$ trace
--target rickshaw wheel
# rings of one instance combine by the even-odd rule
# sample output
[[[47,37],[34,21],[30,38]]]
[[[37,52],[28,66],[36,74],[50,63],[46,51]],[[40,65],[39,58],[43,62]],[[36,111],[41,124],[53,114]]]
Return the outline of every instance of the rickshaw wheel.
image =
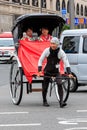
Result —
[[[65,80],[64,78],[62,81],[63,94],[63,102],[66,102],[68,100],[69,94],[70,84],[70,80],[68,79]],[[55,88],[54,86],[56,96],[58,101],[60,101],[59,95],[58,88],[57,84],[55,84]]]
[[[17,61],[14,61],[11,66],[10,75],[10,92],[13,104],[18,105],[20,104],[22,98],[23,92],[23,79],[22,68],[18,67],[18,65]]]

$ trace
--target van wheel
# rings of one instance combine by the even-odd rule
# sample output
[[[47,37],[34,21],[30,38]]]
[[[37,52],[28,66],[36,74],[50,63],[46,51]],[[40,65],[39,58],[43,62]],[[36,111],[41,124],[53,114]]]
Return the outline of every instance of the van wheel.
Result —
[[[78,88],[78,84],[77,79],[70,79],[70,92],[75,92]]]

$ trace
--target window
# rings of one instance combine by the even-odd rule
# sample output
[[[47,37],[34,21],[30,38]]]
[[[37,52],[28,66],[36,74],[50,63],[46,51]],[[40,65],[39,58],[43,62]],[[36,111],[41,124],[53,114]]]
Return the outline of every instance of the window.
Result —
[[[59,11],[60,11],[60,0],[56,0],[56,10]]]
[[[32,0],[32,5],[34,6],[38,6],[38,0]]]
[[[83,40],[83,53],[87,53],[87,37],[84,37]]]
[[[83,17],[83,5],[81,5],[81,14]]]
[[[20,3],[20,0],[12,0],[12,2],[19,3]]]
[[[2,38],[0,40],[0,47],[5,47],[14,46],[13,38],[4,38],[6,39]]]
[[[69,14],[69,0],[67,3],[67,11]]]
[[[76,14],[79,15],[79,4],[77,4],[76,10]]]
[[[23,5],[24,4],[28,4],[29,5],[30,4],[30,0],[22,0]]]
[[[85,5],[84,15],[87,16],[87,7]]]
[[[46,0],[41,0],[41,6],[42,8],[46,8]]]
[[[78,53],[79,46],[79,42],[80,38],[79,36],[68,36],[64,38],[63,42],[63,46],[62,47],[66,54],[67,53]]]
[[[62,3],[62,9],[66,9],[66,7],[65,0],[63,0]]]

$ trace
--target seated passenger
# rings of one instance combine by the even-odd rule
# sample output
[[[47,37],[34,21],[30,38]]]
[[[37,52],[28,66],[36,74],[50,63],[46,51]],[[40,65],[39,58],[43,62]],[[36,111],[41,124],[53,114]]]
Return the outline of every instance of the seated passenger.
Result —
[[[40,41],[49,41],[53,38],[52,37],[49,33],[49,29],[46,27],[42,27],[41,32],[42,33],[39,38]]]
[[[33,36],[33,28],[30,27],[30,29],[29,27],[23,35],[22,40],[30,41],[34,41],[35,40]]]

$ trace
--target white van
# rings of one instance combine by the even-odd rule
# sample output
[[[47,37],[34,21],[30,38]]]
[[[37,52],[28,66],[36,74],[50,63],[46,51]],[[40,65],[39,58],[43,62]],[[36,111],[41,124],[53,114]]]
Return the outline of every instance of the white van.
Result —
[[[63,50],[64,50],[67,55],[71,66],[71,70],[73,74],[76,77],[77,81],[76,79],[76,84],[73,84],[71,88],[70,88],[72,92],[76,91],[79,85],[86,84],[87,84],[87,29],[76,29],[72,30],[67,30],[63,31],[63,33],[61,35],[60,41],[62,45]]]

